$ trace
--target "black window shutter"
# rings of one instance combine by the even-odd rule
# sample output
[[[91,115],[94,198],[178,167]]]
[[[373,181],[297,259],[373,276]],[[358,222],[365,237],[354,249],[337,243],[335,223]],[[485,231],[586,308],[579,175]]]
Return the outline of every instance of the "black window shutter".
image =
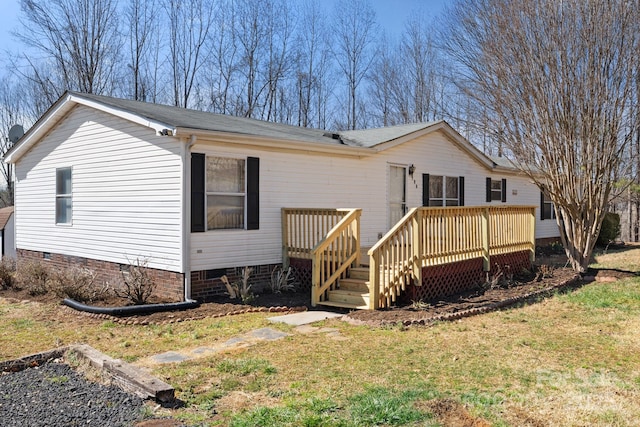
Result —
[[[249,157],[247,160],[247,230],[255,230],[259,229],[259,158]]]
[[[203,232],[206,230],[205,215],[205,154],[193,153],[191,155],[191,232]]]
[[[487,177],[486,180],[486,202],[490,202],[492,201],[491,182],[492,181],[490,177]]]
[[[506,183],[507,181],[506,179],[502,179],[502,191],[501,200],[502,202],[506,202],[507,200],[507,187]]]
[[[422,174],[422,206],[429,206],[429,174]]]
[[[545,211],[544,206],[545,196],[543,191],[540,191],[540,218],[541,220],[545,220]]]
[[[458,184],[459,182],[459,200],[458,202],[459,206],[464,206],[464,178],[462,175],[459,179]]]

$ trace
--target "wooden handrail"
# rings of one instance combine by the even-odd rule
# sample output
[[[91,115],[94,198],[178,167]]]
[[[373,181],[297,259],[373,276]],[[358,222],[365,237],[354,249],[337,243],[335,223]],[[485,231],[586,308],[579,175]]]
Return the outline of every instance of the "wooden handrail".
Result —
[[[490,256],[524,250],[529,251],[532,262],[535,251],[535,206],[479,206],[475,207],[427,207],[413,208],[381,239],[368,252],[370,259],[370,310],[389,306],[410,280],[417,286],[422,286],[422,268],[481,257],[485,271],[490,270]]]
[[[324,300],[326,292],[336,286],[338,279],[343,278],[348,268],[352,265],[360,265],[360,225],[361,209],[351,209],[347,215],[339,221],[311,251],[312,263],[312,307]]]

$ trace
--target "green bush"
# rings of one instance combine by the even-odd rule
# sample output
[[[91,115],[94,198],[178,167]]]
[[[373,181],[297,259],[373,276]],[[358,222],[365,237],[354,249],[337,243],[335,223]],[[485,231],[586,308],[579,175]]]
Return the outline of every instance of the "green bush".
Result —
[[[611,212],[607,212],[603,220],[598,238],[596,244],[600,246],[605,246],[616,240],[615,239],[619,236],[621,231],[620,222],[620,218],[619,214]]]

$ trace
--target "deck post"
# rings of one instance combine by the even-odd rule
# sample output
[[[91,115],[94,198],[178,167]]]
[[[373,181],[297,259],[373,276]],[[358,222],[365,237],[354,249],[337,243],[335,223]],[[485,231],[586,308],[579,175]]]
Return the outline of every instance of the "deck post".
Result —
[[[411,250],[412,274],[414,283],[414,286],[422,286],[422,268],[423,246],[423,235],[424,229],[423,225],[424,221],[424,210],[418,209],[412,219],[412,235]]]
[[[370,255],[369,286],[369,291],[370,295],[369,302],[369,309],[374,310],[378,309],[379,305],[380,289],[380,262],[379,258],[380,254],[376,251],[375,253]]]
[[[483,270],[488,272],[490,269],[490,242],[489,235],[490,237],[489,223],[489,208],[485,207],[482,211],[482,233],[483,255]]]
[[[536,219],[535,212],[535,208],[531,206],[530,211],[530,222],[531,226],[530,235],[531,244],[530,255],[530,261],[532,265],[535,260],[536,241],[535,236]]]
[[[314,255],[312,258],[312,276],[311,299],[311,303],[312,307],[316,307],[316,306],[320,301],[318,291],[320,287],[320,269],[321,267],[319,261],[320,256]]]
[[[282,265],[283,271],[287,270],[289,266],[289,259],[288,236],[288,213],[286,208],[281,208],[282,234]]]
[[[353,265],[356,267],[361,267],[361,246],[360,235],[361,231],[360,227],[361,209],[356,210],[358,211],[356,219],[352,225],[354,228],[353,233],[354,231],[355,241],[356,258]]]

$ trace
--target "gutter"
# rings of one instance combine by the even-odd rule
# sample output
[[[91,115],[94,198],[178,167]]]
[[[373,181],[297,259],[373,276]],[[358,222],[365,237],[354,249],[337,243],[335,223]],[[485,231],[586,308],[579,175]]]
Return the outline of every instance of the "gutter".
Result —
[[[191,220],[190,216],[191,196],[191,162],[190,155],[192,146],[196,143],[196,136],[192,133],[188,141],[182,144],[183,150],[182,156],[183,158],[183,180],[182,191],[183,191],[182,204],[182,263],[184,275],[184,301],[192,303],[196,301],[191,298],[191,272],[190,268]]]
[[[188,135],[194,139],[196,134],[205,139],[215,140],[216,143],[224,143],[249,146],[261,149],[270,149],[285,150],[297,152],[314,152],[360,158],[372,156],[376,154],[376,150],[364,147],[356,147],[342,144],[309,142],[289,139],[276,139],[262,136],[247,134],[239,134],[221,131],[215,131],[203,130],[181,127],[177,127],[173,136]]]

